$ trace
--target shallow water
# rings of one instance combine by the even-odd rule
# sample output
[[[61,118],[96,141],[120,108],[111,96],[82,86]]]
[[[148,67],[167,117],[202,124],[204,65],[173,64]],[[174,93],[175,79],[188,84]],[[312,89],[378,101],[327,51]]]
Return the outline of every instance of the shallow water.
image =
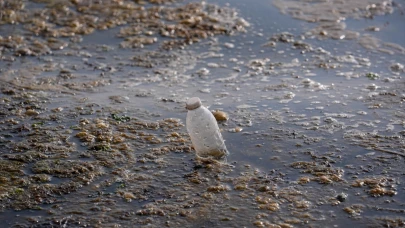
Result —
[[[184,47],[167,51],[159,49],[162,41],[171,40],[162,37],[151,27],[159,42],[140,48],[120,48],[121,38],[116,37],[122,26],[81,36],[82,41],[76,43],[61,37],[69,46],[52,54],[14,57],[10,48],[2,52],[7,61],[1,61],[2,101],[1,118],[1,209],[0,218],[10,226],[20,227],[83,226],[98,227],[165,226],[180,227],[345,227],[350,225],[402,227],[405,223],[404,206],[403,168],[405,153],[405,126],[404,117],[405,85],[403,68],[390,68],[395,64],[405,64],[404,16],[402,7],[394,5],[392,13],[365,18],[354,13],[346,15],[346,27],[338,32],[344,34],[349,30],[358,33],[358,37],[351,39],[335,39],[328,37],[333,31],[326,31],[321,35],[308,33],[326,21],[311,23],[280,12],[271,1],[254,0],[247,3],[243,1],[214,1],[218,6],[235,8],[238,15],[250,23],[245,32],[236,30],[233,35],[216,35]],[[230,116],[229,121],[219,123],[230,154],[225,164],[206,164],[196,160],[185,126],[186,111],[184,101],[191,96],[199,96],[210,110],[222,110]],[[2,25],[0,35],[19,30],[21,26]],[[365,31],[370,26],[382,27],[380,31]],[[365,7],[374,1],[355,1]],[[220,17],[232,21],[237,17]]]

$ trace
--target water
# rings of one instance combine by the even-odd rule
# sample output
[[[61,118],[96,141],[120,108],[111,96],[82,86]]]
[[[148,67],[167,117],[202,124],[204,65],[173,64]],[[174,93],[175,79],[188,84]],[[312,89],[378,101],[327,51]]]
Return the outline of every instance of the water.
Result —
[[[236,31],[234,36],[217,35],[185,47],[167,52],[159,49],[160,43],[173,38],[161,38],[153,23],[148,27],[160,41],[142,49],[123,49],[118,46],[123,40],[115,36],[124,25],[82,36],[83,40],[51,55],[16,57],[14,62],[1,62],[2,95],[0,152],[1,156],[1,218],[10,226],[29,226],[108,227],[113,226],[256,227],[278,226],[345,227],[350,225],[367,226],[402,226],[405,220],[403,208],[404,202],[402,181],[404,156],[404,71],[392,72],[389,67],[394,63],[405,63],[404,53],[397,47],[387,46],[386,41],[404,46],[403,15],[398,7],[390,14],[369,19],[346,17],[346,29],[360,33],[359,38],[338,40],[308,35],[320,23],[309,23],[281,13],[270,1],[255,0],[250,2],[238,1],[227,4],[251,24],[246,33]],[[185,100],[196,95],[212,110],[222,110],[231,117],[227,122],[219,124],[229,152],[226,164],[197,162],[185,126]],[[379,45],[395,53],[391,55],[377,48],[365,49],[358,41],[367,33],[380,40]],[[305,42],[307,46],[274,40],[275,47],[266,45],[276,34],[289,31],[295,41]],[[384,24],[380,32],[363,31],[365,27]],[[2,36],[15,27],[22,26],[2,26]],[[374,80],[366,76],[370,72],[380,76]],[[198,74],[201,67],[208,69],[209,74]],[[339,201],[338,194],[348,194],[347,199]],[[215,1],[219,6],[227,6],[226,1]],[[366,87],[373,83],[379,87],[375,90]],[[11,56],[7,50],[3,56]]]

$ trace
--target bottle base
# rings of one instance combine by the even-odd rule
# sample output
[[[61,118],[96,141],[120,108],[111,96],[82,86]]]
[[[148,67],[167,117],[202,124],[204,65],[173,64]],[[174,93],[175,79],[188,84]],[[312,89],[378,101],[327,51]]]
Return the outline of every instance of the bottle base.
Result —
[[[219,160],[225,158],[230,153],[225,149],[215,149],[211,150],[202,152],[198,152],[196,153],[198,157],[207,158],[211,158]]]

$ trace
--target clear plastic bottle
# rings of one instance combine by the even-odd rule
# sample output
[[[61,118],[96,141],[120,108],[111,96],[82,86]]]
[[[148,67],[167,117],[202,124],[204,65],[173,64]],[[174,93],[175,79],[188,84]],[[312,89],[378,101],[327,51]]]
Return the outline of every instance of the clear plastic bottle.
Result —
[[[188,110],[186,121],[186,126],[192,142],[198,156],[205,158],[212,157],[218,159],[222,158],[228,154],[228,150],[227,150],[216,120],[212,113],[205,107],[202,104],[198,97],[194,97],[187,100],[186,107]]]

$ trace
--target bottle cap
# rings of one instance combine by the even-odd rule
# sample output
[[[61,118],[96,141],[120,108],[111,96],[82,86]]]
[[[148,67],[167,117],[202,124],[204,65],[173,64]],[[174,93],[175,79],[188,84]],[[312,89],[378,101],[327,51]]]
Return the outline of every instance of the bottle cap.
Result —
[[[193,110],[200,107],[202,105],[201,100],[197,97],[193,97],[189,99],[186,103],[186,108],[189,110]]]

